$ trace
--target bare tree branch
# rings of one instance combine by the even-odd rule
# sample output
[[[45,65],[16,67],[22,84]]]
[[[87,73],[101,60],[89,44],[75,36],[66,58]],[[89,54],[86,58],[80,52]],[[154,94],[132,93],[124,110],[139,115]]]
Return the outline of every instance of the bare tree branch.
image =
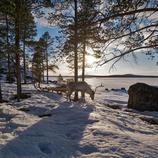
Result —
[[[158,8],[144,8],[142,9],[134,10],[126,12],[115,14],[111,16],[107,16],[103,14],[101,15],[104,15],[104,18],[99,20],[99,21],[104,22],[109,21],[107,20],[113,19],[117,17],[121,17],[129,15],[132,15],[138,13],[153,12],[158,12]]]
[[[132,49],[124,52],[118,55],[116,55],[113,57],[107,60],[100,64],[98,65],[101,66],[113,60],[121,57],[122,56],[124,56],[132,52],[143,49],[150,48],[158,48],[158,44],[156,44],[152,45],[144,46]]]

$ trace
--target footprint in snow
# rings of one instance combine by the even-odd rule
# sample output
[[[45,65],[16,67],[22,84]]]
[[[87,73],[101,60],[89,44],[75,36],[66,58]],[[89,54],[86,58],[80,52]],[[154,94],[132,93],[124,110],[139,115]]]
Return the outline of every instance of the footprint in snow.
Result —
[[[51,154],[52,152],[51,147],[50,149],[51,144],[49,143],[42,143],[44,144],[40,144],[38,145],[40,150],[42,150],[40,151],[46,154]]]
[[[67,138],[72,139],[72,140],[80,138],[81,134],[82,135],[79,131],[79,129],[72,129],[70,130],[65,134]]]
[[[67,138],[72,139],[73,140],[78,139],[79,136],[78,133],[73,133],[75,134],[71,133],[66,133]]]

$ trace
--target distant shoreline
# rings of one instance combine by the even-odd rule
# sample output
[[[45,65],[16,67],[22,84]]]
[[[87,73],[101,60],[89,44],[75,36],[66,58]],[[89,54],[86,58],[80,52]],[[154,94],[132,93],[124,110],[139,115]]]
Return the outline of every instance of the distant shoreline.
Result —
[[[85,78],[158,78],[158,76],[146,75],[132,75],[128,74],[130,75],[126,74],[128,75],[111,75],[107,76],[93,75],[86,75]],[[72,77],[72,78],[75,76],[61,76],[64,77]],[[48,76],[51,77],[59,77],[55,75],[53,76]],[[78,77],[81,78],[81,76]]]

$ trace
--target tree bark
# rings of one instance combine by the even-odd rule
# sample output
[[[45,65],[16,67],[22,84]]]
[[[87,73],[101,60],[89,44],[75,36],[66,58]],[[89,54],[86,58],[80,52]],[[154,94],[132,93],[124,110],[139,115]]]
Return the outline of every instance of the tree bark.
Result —
[[[85,64],[86,60],[85,62],[86,50],[86,43],[84,39],[83,50],[83,54],[82,67],[82,80],[84,83],[85,79]]]
[[[82,67],[82,82],[86,81],[85,80],[85,62],[86,48],[86,42],[84,38],[83,50],[83,54]],[[82,99],[85,99],[85,93],[84,92],[80,95],[82,95]]]
[[[42,82],[46,81],[45,80],[44,73],[45,69],[44,58],[43,56],[42,67],[42,72],[41,77],[42,75]]]
[[[23,41],[23,64],[24,78],[24,84],[28,83],[27,82],[26,77],[26,60],[25,47],[25,30],[24,28]]]
[[[47,44],[46,51],[46,67],[47,79],[47,83],[48,85],[48,80],[49,76],[48,78],[49,74],[49,71],[48,66],[49,68],[48,61],[48,46]],[[48,40],[47,43],[48,45]]]
[[[73,33],[75,33],[74,37],[75,35],[74,48],[74,78],[76,85],[78,81],[78,53],[77,49],[78,43],[78,34],[77,36],[78,30],[78,24],[77,9],[78,6],[77,5],[77,0],[74,0],[75,10],[75,19],[74,17],[75,21],[75,32]],[[78,99],[78,93],[79,92],[75,91],[74,101],[77,101]]]
[[[20,101],[21,93],[21,78],[20,63],[20,23],[19,25],[20,21],[20,9],[21,5],[20,2],[21,4],[20,0],[15,0],[15,9],[16,13],[15,22],[15,49],[16,47],[15,52],[16,67],[16,71],[17,85],[17,101]]]
[[[8,17],[6,13],[6,30],[7,36],[6,36],[7,50],[7,60],[8,74],[8,80],[10,84],[11,82],[11,72],[10,59],[10,54],[8,48],[9,50],[9,30]]]
[[[2,103],[3,102],[2,95],[1,82],[0,84],[0,103]]]

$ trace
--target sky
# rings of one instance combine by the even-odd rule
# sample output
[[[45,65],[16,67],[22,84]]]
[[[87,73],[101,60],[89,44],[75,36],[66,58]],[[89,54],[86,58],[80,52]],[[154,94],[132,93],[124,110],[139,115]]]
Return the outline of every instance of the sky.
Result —
[[[148,59],[148,56],[147,56],[142,53],[138,53],[137,56],[137,62],[130,56],[126,58],[128,60],[126,61],[121,60],[121,61],[117,63],[113,69],[109,69],[112,64],[112,62],[102,66],[100,67],[99,65],[98,67],[94,66],[91,68],[87,68],[86,71],[86,75],[108,75],[123,74],[127,74],[146,75],[158,75],[158,67],[156,64],[158,58],[158,54],[154,60]],[[42,19],[44,20],[37,21],[37,39],[41,37],[44,32],[48,31],[51,36],[53,37],[57,35],[58,34],[58,30],[56,28],[52,27],[48,24],[46,20]],[[62,63],[59,64],[59,69],[55,75],[61,74],[64,75],[73,75],[73,72],[69,70],[66,64]],[[94,58],[89,58],[87,57],[89,63],[93,65],[94,65]],[[50,75],[54,75],[54,73],[50,72]]]

